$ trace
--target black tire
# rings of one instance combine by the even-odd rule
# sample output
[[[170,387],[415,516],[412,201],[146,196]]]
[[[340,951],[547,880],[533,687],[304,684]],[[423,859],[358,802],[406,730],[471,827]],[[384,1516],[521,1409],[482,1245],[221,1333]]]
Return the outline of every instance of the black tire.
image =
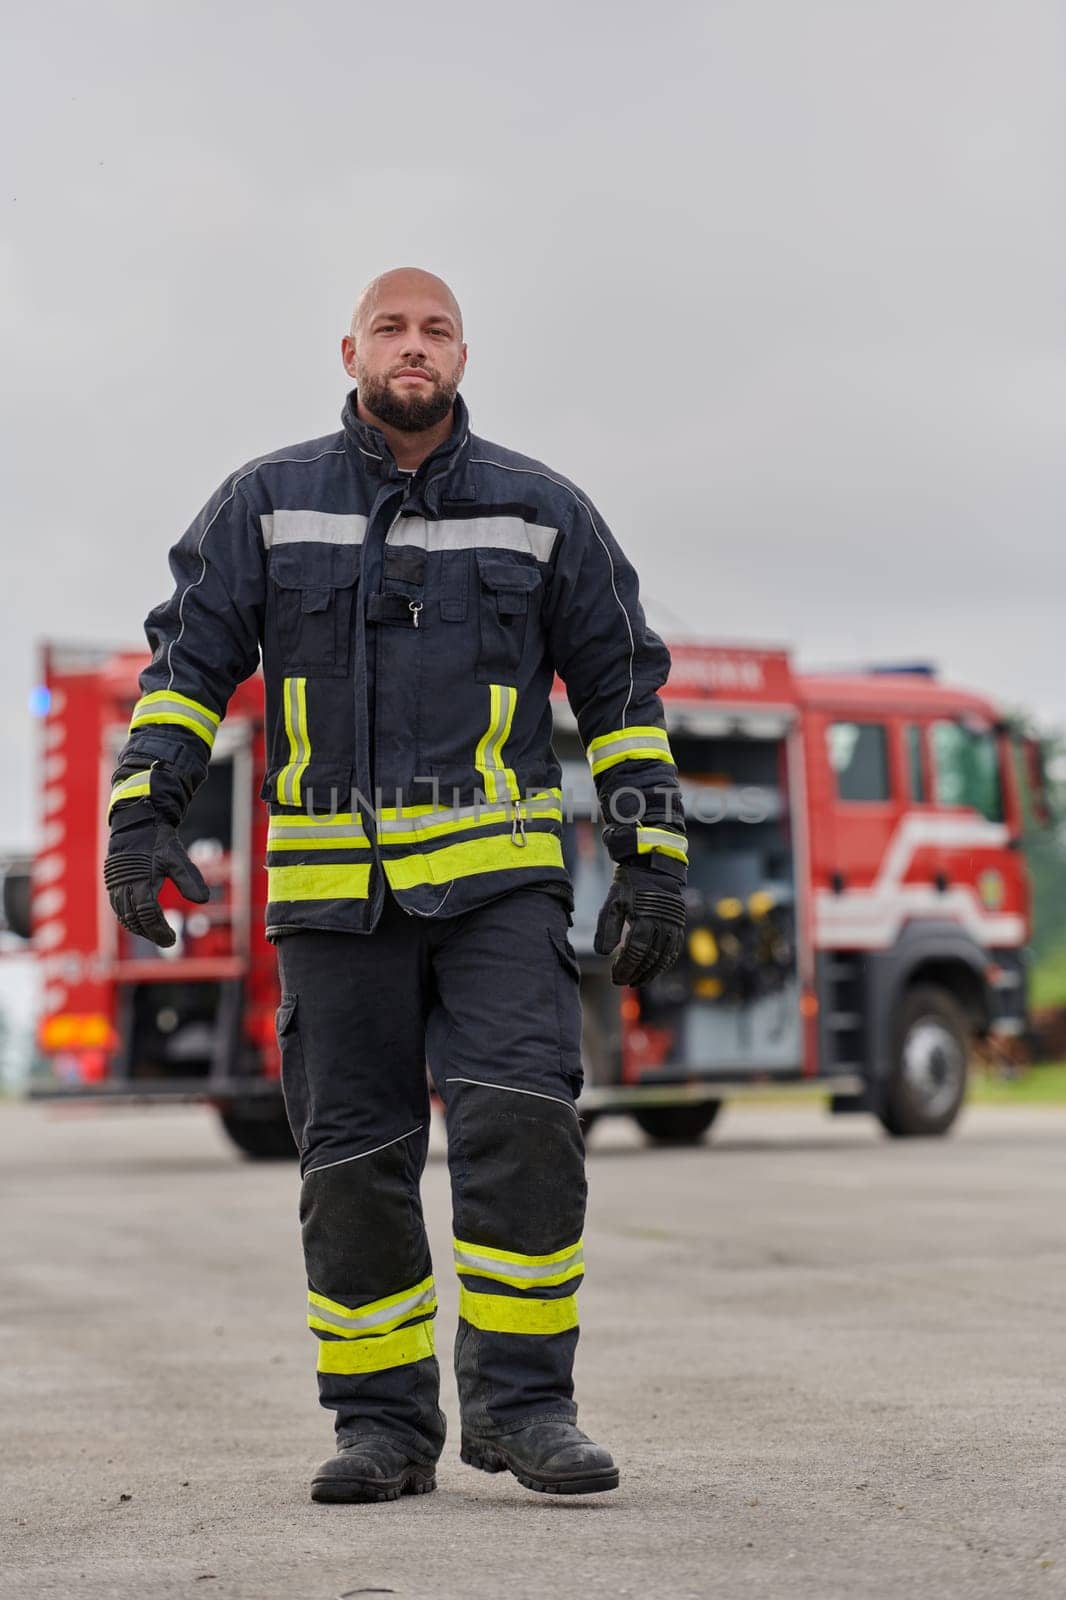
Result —
[[[255,1160],[285,1160],[296,1159],[298,1152],[283,1107],[280,1103],[276,1108],[273,1104],[248,1107],[240,1105],[219,1108],[220,1119],[229,1138],[248,1157]]]
[[[918,984],[904,992],[899,1008],[893,1072],[886,1086],[884,1103],[879,1114],[884,1129],[895,1138],[943,1136],[955,1121],[965,1096],[973,1032],[965,1013],[949,991],[933,985]]]
[[[2,890],[3,918],[8,929],[18,937],[29,941],[32,937],[32,883],[30,869],[11,866],[4,875]]]
[[[709,1101],[692,1104],[680,1104],[643,1107],[632,1112],[634,1120],[651,1141],[658,1145],[674,1147],[699,1144],[719,1113],[721,1101]]]

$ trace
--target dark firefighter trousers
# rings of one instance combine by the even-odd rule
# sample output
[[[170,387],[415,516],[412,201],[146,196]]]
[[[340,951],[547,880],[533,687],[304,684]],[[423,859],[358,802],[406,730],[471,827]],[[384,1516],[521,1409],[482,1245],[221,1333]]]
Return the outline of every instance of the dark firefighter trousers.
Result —
[[[414,1459],[434,1462],[445,1441],[433,1333],[437,1299],[419,1192],[431,1122],[426,1063],[445,1107],[460,1306],[454,1358],[463,1426],[479,1436],[501,1436],[534,1420],[575,1420],[572,1368],[578,1335],[575,1293],[583,1275],[582,1236],[586,1197],[583,1139],[573,1102],[581,1086],[579,968],[567,935],[572,913],[557,895],[530,885],[452,918],[428,920],[403,911],[389,893],[372,934],[299,931],[278,940],[281,999],[278,1016],[284,1095],[301,1162],[301,1227],[309,1291],[308,1321],[317,1338],[319,1396],[335,1414],[338,1442],[383,1432],[405,1443]]]

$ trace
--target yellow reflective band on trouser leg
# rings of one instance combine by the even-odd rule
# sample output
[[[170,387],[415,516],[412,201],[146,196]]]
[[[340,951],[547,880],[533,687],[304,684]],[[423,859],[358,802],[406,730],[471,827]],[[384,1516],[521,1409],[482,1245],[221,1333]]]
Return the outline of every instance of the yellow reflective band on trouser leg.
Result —
[[[354,1309],[311,1290],[308,1294],[308,1325],[319,1339],[318,1371],[342,1375],[376,1372],[416,1362],[434,1354],[433,1320],[437,1306],[432,1275],[410,1288]],[[426,1319],[411,1325],[412,1317]]]
[[[430,1275],[412,1288],[357,1308],[350,1308],[310,1290],[308,1302],[308,1323],[311,1328],[348,1338],[387,1334],[413,1317],[436,1314],[437,1305],[433,1279]]]
[[[473,1326],[483,1331],[512,1334],[549,1335],[567,1331],[578,1326],[578,1311],[575,1297],[571,1294],[557,1299],[536,1299],[523,1296],[507,1297],[486,1293],[476,1293],[460,1287],[459,1315]]]
[[[380,1371],[414,1363],[434,1354],[433,1322],[427,1321],[408,1328],[402,1328],[384,1336],[354,1340],[338,1339],[321,1341],[319,1345],[318,1372],[340,1375],[354,1375]]]
[[[143,696],[135,705],[129,726],[130,734],[141,727],[154,724],[180,726],[197,734],[212,749],[221,716],[199,702],[172,690],[153,692]]]
[[[310,760],[311,749],[307,725],[306,696],[306,677],[290,678],[283,679],[284,722],[289,744],[289,761],[277,777],[277,797],[280,804],[298,806],[301,802],[301,780]]]
[[[527,1255],[453,1239],[455,1269],[460,1275],[485,1278],[523,1289],[554,1286],[582,1276],[584,1272],[583,1239],[558,1252],[542,1255]]]
[[[489,684],[490,710],[488,726],[478,742],[475,757],[475,767],[483,781],[485,796],[490,801],[518,798],[519,790],[516,777],[513,770],[502,765],[503,747],[510,735],[517,698],[517,689],[509,686]]]

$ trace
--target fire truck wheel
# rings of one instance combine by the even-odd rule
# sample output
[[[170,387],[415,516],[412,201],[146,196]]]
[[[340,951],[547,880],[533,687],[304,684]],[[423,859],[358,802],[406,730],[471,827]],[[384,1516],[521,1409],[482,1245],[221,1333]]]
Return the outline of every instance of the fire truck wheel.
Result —
[[[694,1145],[700,1142],[716,1118],[721,1102],[711,1101],[695,1104],[681,1104],[643,1107],[633,1112],[634,1120],[653,1143],[666,1146]]]
[[[899,1014],[895,1069],[887,1085],[886,1097],[879,1119],[893,1137],[938,1136],[944,1134],[955,1120],[965,1095],[972,1034],[965,1014],[949,991],[930,985],[916,985],[904,993]]]
[[[283,1106],[259,1106],[249,1109],[237,1104],[219,1108],[220,1119],[226,1132],[235,1145],[246,1155],[255,1160],[295,1159],[298,1153]]]

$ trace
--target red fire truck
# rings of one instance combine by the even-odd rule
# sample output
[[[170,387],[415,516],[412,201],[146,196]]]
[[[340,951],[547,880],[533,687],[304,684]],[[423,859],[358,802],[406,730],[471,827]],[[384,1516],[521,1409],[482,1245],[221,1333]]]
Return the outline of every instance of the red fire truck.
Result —
[[[723,1101],[760,1085],[794,1085],[823,1090],[835,1111],[870,1111],[892,1135],[941,1134],[952,1124],[963,1098],[971,1045],[1025,1031],[1029,891],[1022,838],[1022,771],[1040,809],[1043,783],[1035,741],[1017,741],[987,698],[939,683],[927,669],[810,675],[794,671],[784,650],[678,643],[664,700],[688,818],[691,857],[687,950],[675,969],[638,991],[616,989],[591,938],[612,867],[601,843],[595,793],[561,683],[557,684],[555,748],[564,769],[565,856],[576,888],[573,940],[583,963],[585,1086],[580,1108],[587,1126],[601,1114],[627,1112],[655,1142],[690,1143],[704,1135]],[[275,951],[264,938],[266,808],[257,804],[264,773],[262,684],[254,677],[238,688],[219,732],[208,779],[193,801],[182,835],[212,890],[210,903],[192,907],[168,884],[162,900],[179,939],[165,952],[124,932],[111,915],[102,885],[105,795],[134,701],[143,655],[49,646],[44,651],[39,699],[41,839],[33,867],[30,933],[43,978],[39,1044],[51,1068],[37,1095],[131,1101],[194,1099],[212,1103],[237,1146],[257,1158],[293,1154],[282,1102],[274,1022],[277,994]]]

